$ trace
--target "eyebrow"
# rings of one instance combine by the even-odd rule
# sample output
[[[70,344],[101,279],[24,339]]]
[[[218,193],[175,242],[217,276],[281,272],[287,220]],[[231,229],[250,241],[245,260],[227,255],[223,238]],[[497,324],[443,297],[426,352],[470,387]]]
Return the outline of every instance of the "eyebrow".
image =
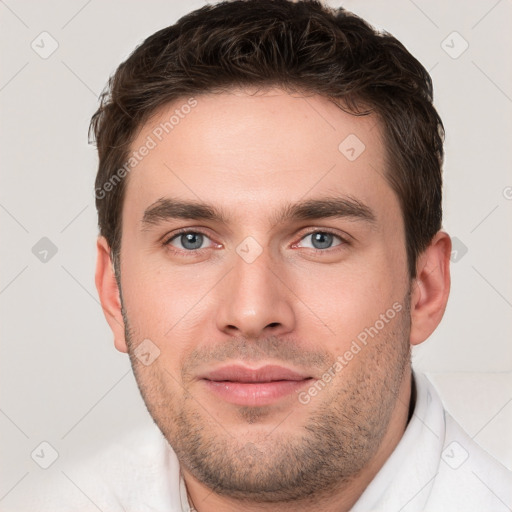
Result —
[[[326,218],[346,218],[373,223],[377,220],[373,210],[358,199],[348,196],[342,197],[330,197],[306,200],[285,205],[282,209],[271,217],[271,224],[278,224],[293,220],[312,220]],[[176,219],[197,220],[207,220],[229,225],[229,220],[224,211],[210,204],[196,201],[186,201],[175,198],[165,197],[158,200],[145,210],[142,220],[143,230],[153,225],[157,225],[168,220]]]

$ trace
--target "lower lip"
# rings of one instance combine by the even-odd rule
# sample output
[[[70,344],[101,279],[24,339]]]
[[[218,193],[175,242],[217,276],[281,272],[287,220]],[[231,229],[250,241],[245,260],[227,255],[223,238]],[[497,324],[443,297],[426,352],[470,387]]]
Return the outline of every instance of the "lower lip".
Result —
[[[247,406],[260,406],[272,404],[278,400],[300,390],[301,388],[309,383],[311,379],[306,379],[298,381],[285,380],[260,383],[247,383],[228,381],[212,381],[204,379],[203,381],[212,392],[219,396],[224,400],[233,404]]]

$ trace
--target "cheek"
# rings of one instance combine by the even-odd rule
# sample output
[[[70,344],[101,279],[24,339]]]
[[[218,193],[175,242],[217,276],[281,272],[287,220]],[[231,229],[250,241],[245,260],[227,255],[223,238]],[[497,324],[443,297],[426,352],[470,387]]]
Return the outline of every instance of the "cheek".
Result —
[[[171,268],[164,263],[140,259],[132,257],[125,259],[126,263],[123,267],[122,284],[123,300],[132,331],[141,339],[146,338],[160,340],[163,344],[172,339],[173,346],[202,320],[204,326],[205,314],[204,309],[207,303],[205,298],[215,282],[215,276],[205,270],[201,271],[197,270]]]
[[[355,258],[346,264],[333,266],[325,265],[310,266],[307,270],[296,269],[292,278],[292,288],[300,300],[297,305],[306,317],[301,323],[306,330],[310,329],[310,337],[323,333],[336,345],[336,350],[342,350],[366,328],[371,326],[397,302],[401,304],[406,292],[406,283],[403,276],[404,272],[400,256],[396,254],[390,255],[381,249],[376,249],[359,258]]]

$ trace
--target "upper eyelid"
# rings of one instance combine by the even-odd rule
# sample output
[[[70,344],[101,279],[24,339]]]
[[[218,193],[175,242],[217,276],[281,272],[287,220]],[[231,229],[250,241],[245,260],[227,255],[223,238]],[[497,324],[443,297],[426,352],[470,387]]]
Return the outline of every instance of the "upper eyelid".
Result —
[[[355,238],[344,231],[341,231],[334,228],[325,227],[323,228],[313,228],[301,234],[300,239],[301,241],[305,237],[319,232],[322,233],[328,233],[333,235],[345,242],[349,242],[349,240],[355,240]]]
[[[210,239],[211,241],[211,239],[210,235],[201,229],[197,228],[193,229],[184,228],[181,230],[179,230],[170,235],[167,235],[163,237],[163,242],[165,246],[178,237],[185,234],[194,233],[200,234]]]
[[[345,236],[335,231],[325,228],[323,229],[315,229],[306,232],[301,235],[301,239],[307,236],[311,235],[315,233],[326,233],[331,234],[338,237],[343,240],[344,238],[345,240]],[[349,235],[346,235],[347,239]]]
[[[327,233],[332,235],[335,237],[339,238],[343,245],[349,243],[349,236],[343,236],[337,233],[327,230],[322,230],[318,229],[306,233],[301,236],[298,242],[293,243],[293,246],[295,246],[306,237],[318,232],[323,233]]]

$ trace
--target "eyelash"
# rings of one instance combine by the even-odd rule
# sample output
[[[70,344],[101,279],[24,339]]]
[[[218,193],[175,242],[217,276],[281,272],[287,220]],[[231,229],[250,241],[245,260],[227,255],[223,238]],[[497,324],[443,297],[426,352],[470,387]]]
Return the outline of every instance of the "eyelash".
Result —
[[[328,234],[332,235],[340,240],[340,243],[332,247],[325,249],[320,249],[312,247],[306,248],[310,251],[314,251],[314,254],[325,255],[332,254],[332,253],[343,249],[344,246],[350,245],[348,240],[348,236],[344,237],[339,234],[338,233],[326,228],[321,229],[314,229],[305,233],[300,237],[299,242],[303,240],[307,236],[317,233]],[[293,247],[297,246],[295,242],[292,246]]]
[[[197,249],[193,250],[182,250],[174,248],[170,243],[175,239],[184,234],[201,234],[208,238],[209,238],[208,234],[201,230],[197,229],[184,228],[175,232],[163,242],[163,245],[172,252],[176,254],[182,255],[188,257],[192,257],[196,256],[205,250],[210,248]]]
[[[200,229],[183,228],[175,232],[163,242],[163,246],[170,250],[173,253],[190,257],[196,256],[206,249],[207,251],[210,247],[192,250],[182,250],[174,248],[170,243],[175,239],[184,234],[201,234],[208,238],[209,238],[208,234]],[[350,242],[345,238],[329,229],[325,228],[323,229],[315,229],[303,234],[299,241],[310,235],[317,233],[325,233],[330,234],[338,238],[341,242],[337,245],[326,249],[306,248],[316,254],[329,254],[333,251],[340,250],[343,246],[350,245]],[[292,245],[295,246],[296,242]]]

